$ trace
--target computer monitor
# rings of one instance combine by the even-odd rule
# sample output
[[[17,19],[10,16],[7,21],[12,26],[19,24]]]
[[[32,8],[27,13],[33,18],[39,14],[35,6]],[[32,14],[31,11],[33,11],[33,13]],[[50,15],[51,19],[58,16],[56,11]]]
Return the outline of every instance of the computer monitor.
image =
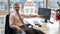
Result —
[[[47,20],[50,20],[51,10],[52,9],[44,8],[40,8],[39,6],[38,11],[38,15],[43,15],[44,20],[45,18],[45,23],[47,23]]]

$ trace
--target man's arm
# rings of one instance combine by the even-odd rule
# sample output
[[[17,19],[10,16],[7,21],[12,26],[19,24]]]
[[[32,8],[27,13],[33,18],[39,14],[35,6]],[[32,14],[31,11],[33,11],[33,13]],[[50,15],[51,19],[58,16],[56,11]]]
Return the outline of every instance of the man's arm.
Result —
[[[10,16],[10,21],[9,19],[10,23],[10,27],[13,29],[17,29],[19,31],[17,32],[22,32],[22,30],[19,26],[15,25],[14,24],[14,18],[11,14]]]

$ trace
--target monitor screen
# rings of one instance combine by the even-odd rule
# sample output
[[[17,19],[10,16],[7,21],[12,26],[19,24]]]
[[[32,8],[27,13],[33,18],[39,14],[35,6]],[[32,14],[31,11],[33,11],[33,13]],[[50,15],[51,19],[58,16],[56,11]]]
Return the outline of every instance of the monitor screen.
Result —
[[[50,20],[51,9],[45,8],[40,8],[39,6],[38,11],[38,15],[43,15],[43,18],[49,20]]]

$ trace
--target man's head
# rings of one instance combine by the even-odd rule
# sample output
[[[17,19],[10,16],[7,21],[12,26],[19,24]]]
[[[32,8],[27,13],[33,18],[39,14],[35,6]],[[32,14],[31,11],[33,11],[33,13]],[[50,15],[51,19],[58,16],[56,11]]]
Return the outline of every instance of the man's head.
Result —
[[[14,7],[15,11],[19,11],[20,7],[19,8],[19,4],[14,4]]]

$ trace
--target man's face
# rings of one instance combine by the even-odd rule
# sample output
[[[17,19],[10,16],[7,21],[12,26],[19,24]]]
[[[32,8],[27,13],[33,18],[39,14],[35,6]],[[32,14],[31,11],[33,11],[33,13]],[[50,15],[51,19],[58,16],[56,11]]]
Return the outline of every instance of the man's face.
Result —
[[[15,5],[14,9],[16,10],[14,11],[19,11],[19,5]]]

